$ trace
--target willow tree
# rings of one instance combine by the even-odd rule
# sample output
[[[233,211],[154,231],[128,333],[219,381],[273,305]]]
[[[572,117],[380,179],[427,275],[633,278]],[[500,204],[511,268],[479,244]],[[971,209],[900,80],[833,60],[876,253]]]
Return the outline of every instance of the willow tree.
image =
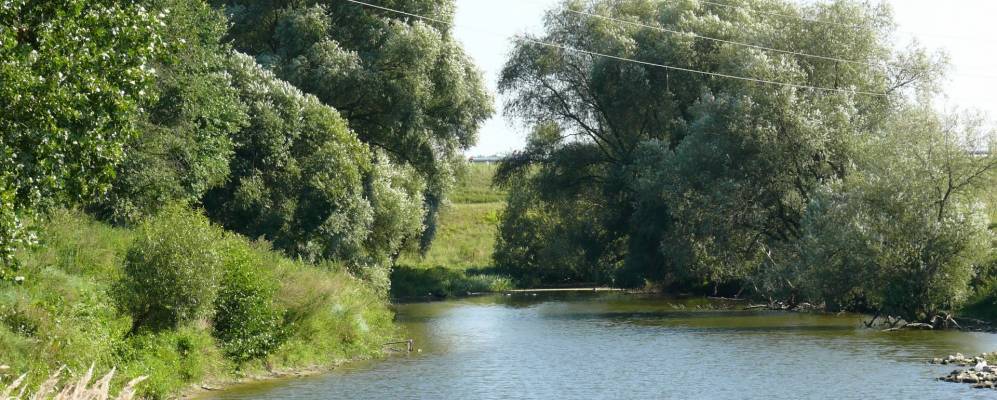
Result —
[[[529,125],[555,124],[559,134],[532,141],[529,147],[501,166],[499,182],[524,177],[533,183],[512,188],[539,192],[535,198],[549,207],[580,210],[572,223],[605,238],[597,243],[580,242],[565,253],[600,253],[585,258],[625,283],[639,285],[647,279],[697,288],[741,281],[769,265],[773,246],[799,238],[801,216],[822,182],[849,175],[856,138],[878,130],[898,103],[932,92],[943,64],[919,49],[895,50],[889,38],[894,27],[889,8],[848,1],[800,6],[781,0],[750,0],[735,8],[692,1],[625,0],[584,2],[566,1],[546,15],[544,34],[520,38],[503,71],[499,90],[510,97],[505,112]],[[500,259],[507,246],[544,247],[546,242],[519,243],[511,236],[497,249]],[[536,261],[509,259],[510,264]]]
[[[0,3],[0,156],[0,278],[5,277],[15,246],[29,239],[18,216],[61,203],[83,201],[106,190],[114,174],[114,167],[124,156],[124,145],[136,132],[135,121],[148,95],[153,75],[149,62],[160,45],[158,16],[135,4],[96,0],[45,2],[14,0]]]
[[[480,73],[452,36],[447,24],[453,17],[453,2],[448,0],[413,0],[381,2],[386,6],[437,19],[443,23],[430,23],[345,1],[278,2],[229,0],[216,2],[225,7],[233,22],[230,34],[238,50],[254,56],[260,64],[274,71],[276,75],[338,110],[362,141],[373,148],[372,157],[415,169],[425,186],[422,195],[428,208],[424,248],[432,240],[437,212],[453,180],[455,168],[461,160],[461,152],[475,143],[478,126],[492,114],[491,100],[482,83]]]

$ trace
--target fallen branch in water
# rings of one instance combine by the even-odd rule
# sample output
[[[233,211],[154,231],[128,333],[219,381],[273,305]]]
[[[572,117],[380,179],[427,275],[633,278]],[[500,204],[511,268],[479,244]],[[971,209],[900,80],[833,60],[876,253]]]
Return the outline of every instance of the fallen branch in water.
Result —
[[[739,302],[743,301],[747,301],[749,299],[739,298],[732,298],[720,297],[708,296],[707,298],[710,300],[731,301]]]
[[[898,327],[893,327],[882,330],[882,332],[889,332],[896,331],[917,329],[918,330],[932,330],[935,328],[933,325],[925,323],[906,323]]]
[[[400,344],[406,344],[407,346],[407,351],[410,352],[414,351],[414,339],[406,339],[408,340],[400,341],[390,342],[382,344],[382,347],[391,345]]]

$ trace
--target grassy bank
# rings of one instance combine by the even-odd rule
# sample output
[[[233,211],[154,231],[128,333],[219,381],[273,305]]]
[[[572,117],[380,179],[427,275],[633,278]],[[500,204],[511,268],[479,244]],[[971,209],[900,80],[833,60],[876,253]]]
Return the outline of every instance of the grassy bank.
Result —
[[[498,165],[493,164],[469,164],[464,172],[460,175],[455,189],[450,198],[450,203],[441,211],[436,240],[425,256],[414,252],[408,252],[401,257],[392,275],[392,296],[397,298],[430,296],[443,297],[478,292],[491,292],[509,289],[513,286],[508,278],[492,273],[492,255],[500,214],[505,204],[505,193],[491,186],[491,180]]]
[[[216,239],[197,248],[175,247],[194,260],[203,255],[218,260],[217,278],[209,278],[206,266],[194,261],[196,273],[188,279],[176,279],[171,286],[182,293],[205,280],[205,289],[216,292],[201,305],[206,311],[165,325],[138,324],[133,310],[123,303],[130,270],[140,260],[150,260],[146,267],[166,269],[186,256],[152,258],[169,254],[159,249],[172,241],[162,232],[177,229],[183,238],[197,236],[180,226],[167,226],[178,218],[158,220],[164,226],[135,229],[115,228],[92,220],[78,212],[61,211],[38,225],[43,243],[20,254],[22,284],[0,284],[0,365],[10,366],[0,372],[4,384],[20,373],[29,373],[28,387],[34,387],[64,364],[72,374],[84,373],[93,362],[98,372],[117,368],[116,387],[139,375],[150,377],[138,387],[140,396],[154,399],[171,397],[195,384],[218,384],[244,376],[256,376],[303,367],[328,367],[344,360],[377,356],[382,344],[394,334],[391,314],[383,295],[334,265],[313,266],[282,257],[263,244],[251,242],[203,222],[202,230]],[[141,290],[132,297],[158,292]],[[183,216],[178,219],[198,221],[197,217]]]

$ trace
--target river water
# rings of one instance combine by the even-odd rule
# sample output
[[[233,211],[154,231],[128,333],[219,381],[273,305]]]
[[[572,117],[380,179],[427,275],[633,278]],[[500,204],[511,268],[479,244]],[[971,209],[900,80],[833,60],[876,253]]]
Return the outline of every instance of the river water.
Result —
[[[861,328],[861,317],[760,311],[756,312],[714,310],[720,304],[703,299],[679,300],[624,294],[519,294],[487,296],[441,302],[397,305],[397,318],[422,352],[369,362],[357,363],[320,376],[243,386],[218,394],[214,399],[808,399],[942,399],[997,398],[997,391],[976,390],[964,385],[936,381],[954,367],[929,365],[929,359],[959,352],[969,355],[997,350],[997,335],[954,332],[882,332]]]

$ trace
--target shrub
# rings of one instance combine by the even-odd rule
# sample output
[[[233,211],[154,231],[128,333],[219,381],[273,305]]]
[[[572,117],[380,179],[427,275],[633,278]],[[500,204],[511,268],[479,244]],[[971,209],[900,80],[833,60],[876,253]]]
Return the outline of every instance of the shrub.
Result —
[[[225,262],[219,292],[214,305],[214,335],[221,343],[223,349],[228,357],[238,362],[242,362],[265,357],[278,348],[285,340],[283,321],[284,312],[276,303],[275,297],[279,287],[277,280],[263,264],[259,254],[240,238],[230,237],[224,245]]]
[[[173,328],[202,316],[209,311],[217,292],[217,277],[221,268],[222,259],[213,243],[221,239],[221,231],[210,224],[203,216],[190,212],[179,206],[169,206],[159,214],[143,223],[125,258],[124,275],[117,288],[119,304],[133,316],[133,333],[144,326],[154,329]]]
[[[140,399],[164,399],[173,397],[177,390],[193,383],[203,382],[207,378],[221,376],[230,369],[209,333],[197,327],[188,326],[175,331],[171,330],[156,332],[143,332],[127,338],[117,355],[122,367],[122,375],[127,376],[136,376],[143,375],[148,377],[139,390]]]

